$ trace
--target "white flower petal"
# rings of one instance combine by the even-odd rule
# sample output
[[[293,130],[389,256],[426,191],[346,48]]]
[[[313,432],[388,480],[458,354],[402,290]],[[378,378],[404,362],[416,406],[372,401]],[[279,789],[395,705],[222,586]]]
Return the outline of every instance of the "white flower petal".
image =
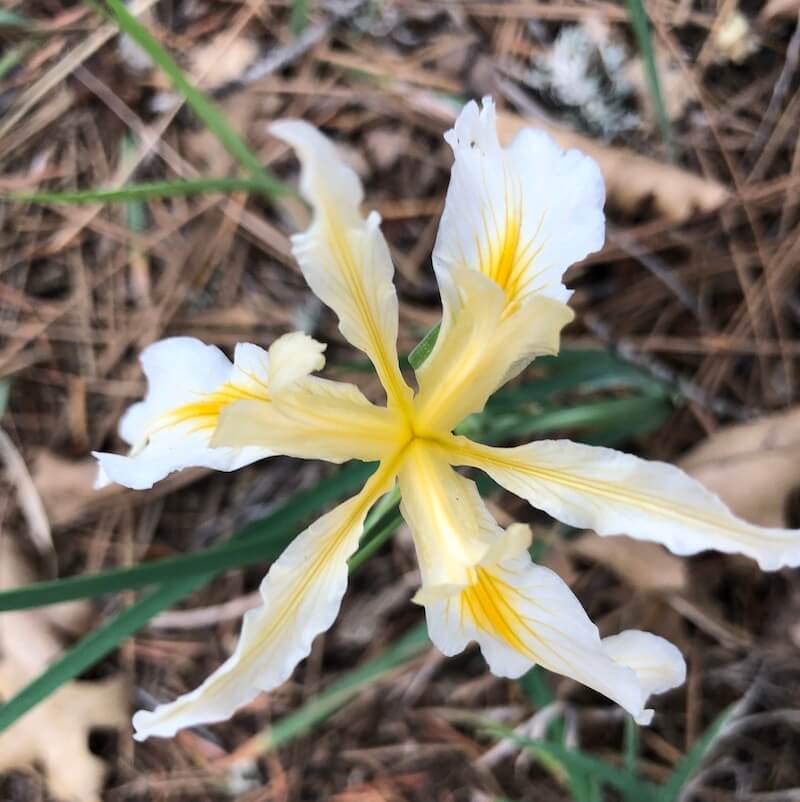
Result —
[[[124,415],[120,424],[120,436],[133,447],[128,456],[99,452],[93,454],[99,461],[98,487],[109,480],[136,489],[146,489],[172,472],[189,467],[203,467],[226,471],[234,470],[275,453],[256,444],[241,448],[210,448],[210,441],[222,409],[234,401],[245,399],[269,400],[272,383],[284,384],[324,365],[323,346],[304,334],[293,333],[278,339],[268,352],[252,344],[237,344],[234,364],[217,348],[188,337],[169,338],[155,343],[144,350],[140,358],[149,385],[145,400],[132,406]],[[280,356],[279,369],[270,364],[270,355],[276,347]]]
[[[308,655],[315,637],[330,627],[337,615],[348,581],[347,560],[356,550],[367,511],[389,487],[394,477],[394,465],[381,465],[360,493],[320,518],[293,541],[269,571],[259,587],[263,605],[245,614],[240,639],[233,655],[195,690],[152,711],[138,711],[133,718],[136,740],[154,736],[171,737],[185,727],[224,720],[263,691],[270,690],[285,681],[298,663]]]
[[[398,302],[392,279],[394,270],[389,250],[380,230],[380,216],[373,211],[365,221],[360,212],[363,190],[355,172],[341,161],[332,142],[314,127],[300,120],[281,120],[271,126],[271,133],[295,147],[302,165],[301,191],[314,210],[314,219],[308,230],[292,237],[294,254],[312,291],[338,315],[341,332],[352,344],[366,353],[373,362],[388,396],[390,406],[407,407],[411,395],[399,370],[396,346],[398,326]]]
[[[435,645],[448,656],[461,651],[468,642],[476,640],[493,674],[516,679],[536,664],[555,672],[572,678],[617,702],[642,723],[649,722],[652,713],[644,708],[648,694],[674,686],[677,673],[666,668],[657,681],[650,681],[646,670],[644,683],[637,669],[644,666],[635,647],[650,643],[676,650],[660,638],[642,632],[634,645],[628,633],[603,641],[578,600],[559,576],[547,568],[534,564],[524,547],[525,540],[511,527],[506,535],[512,542],[499,561],[485,560],[475,571],[471,585],[447,598],[430,601],[425,606],[430,636]]]
[[[448,273],[463,266],[479,270],[504,288],[509,305],[520,305],[535,294],[566,302],[571,294],[562,284],[562,276],[569,266],[602,247],[604,240],[604,183],[595,161],[575,150],[564,151],[544,132],[528,129],[521,131],[507,149],[502,148],[497,138],[495,109],[491,98],[484,98],[481,110],[473,100],[467,104],[445,138],[453,150],[455,159],[433,258],[446,306],[449,302],[450,288]]]
[[[667,463],[647,461],[615,450],[584,445],[565,440],[536,442],[520,447],[504,449],[479,445],[458,437],[450,447],[450,461],[480,468],[503,486],[553,517],[572,526],[592,529],[601,535],[626,534],[635,538],[661,543],[677,554],[686,555],[708,550],[743,554],[755,559],[764,570],[800,565],[800,531],[756,526],[736,517],[719,498],[678,468]]]
[[[637,630],[626,630],[617,635],[604,638],[602,644],[604,650],[615,662],[632,668],[638,677],[642,691],[642,708],[651,694],[659,694],[683,684],[686,678],[686,663],[678,648],[665,639],[650,633]],[[653,711],[643,710],[638,723],[649,724]]]

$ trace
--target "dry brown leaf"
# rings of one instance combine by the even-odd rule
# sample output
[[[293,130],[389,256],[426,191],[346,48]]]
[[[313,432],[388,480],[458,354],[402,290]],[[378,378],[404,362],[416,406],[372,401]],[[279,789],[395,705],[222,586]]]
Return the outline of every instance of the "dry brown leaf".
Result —
[[[119,488],[105,488],[98,493],[93,486],[97,472],[97,463],[92,457],[78,461],[71,461],[45,450],[39,453],[33,467],[33,480],[48,516],[53,526],[58,527],[74,521],[79,518],[87,503],[97,501],[100,495],[120,494]]]
[[[730,196],[729,191],[719,182],[699,176],[681,168],[659,162],[628,149],[608,146],[542,119],[529,120],[511,112],[498,112],[498,125],[501,141],[507,143],[524,127],[535,127],[545,130],[564,148],[576,148],[591,156],[598,164],[603,173],[609,198],[624,211],[634,212],[650,199],[656,212],[674,223],[681,223],[697,213],[709,213],[723,205]],[[399,89],[405,99],[416,109],[436,119],[443,125],[451,125],[455,117],[453,106],[432,93]]]
[[[793,491],[800,486],[800,408],[796,407],[785,412],[764,417],[752,422],[722,428],[682,458],[679,465],[725,501],[737,515],[755,524],[773,527],[787,527],[787,504]]]
[[[121,729],[128,727],[128,693],[124,678],[112,678],[100,681],[68,683],[12,726],[0,736],[0,772],[18,769],[37,768],[41,770],[50,793],[54,798],[70,802],[98,802],[107,768],[103,761],[91,753],[88,742],[90,731],[95,728]],[[0,700],[9,698],[40,674],[64,649],[53,625],[57,621],[75,622],[89,608],[79,603],[49,608],[0,614]],[[16,545],[8,535],[0,535],[0,590],[27,584],[34,580],[34,573]]]
[[[570,553],[600,563],[628,582],[634,589],[645,592],[680,592],[686,589],[688,582],[688,565],[686,561],[670,553],[661,546],[655,543],[634,540],[625,536],[600,536],[593,533],[586,533],[570,545]]]

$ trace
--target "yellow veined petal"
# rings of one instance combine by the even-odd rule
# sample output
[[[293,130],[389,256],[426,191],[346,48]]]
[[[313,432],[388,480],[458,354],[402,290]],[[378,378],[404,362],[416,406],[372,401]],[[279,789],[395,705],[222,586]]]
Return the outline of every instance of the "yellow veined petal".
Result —
[[[430,638],[444,654],[457,654],[471,641],[477,641],[492,672],[499,676],[518,678],[535,664],[577,680],[616,701],[642,723],[649,723],[652,713],[644,707],[648,696],[683,682],[683,661],[675,647],[657,636],[641,633],[630,639],[628,632],[602,642],[597,630],[568,586],[552,571],[531,561],[519,525],[500,536],[512,540],[507,547],[500,547],[474,568],[469,585],[450,596],[425,603]],[[655,651],[649,660],[641,661],[641,648],[649,645]]]
[[[602,246],[604,239],[604,183],[597,165],[588,157],[575,150],[564,152],[546,133],[530,129],[523,130],[506,149],[498,141],[494,104],[490,98],[484,98],[482,110],[473,102],[468,103],[445,138],[453,151],[455,159],[433,258],[445,303],[449,303],[447,275],[454,269],[470,268],[481,272],[503,288],[510,313],[531,298],[540,294],[565,303],[571,294],[561,283],[566,268]]]
[[[341,161],[332,143],[313,126],[298,120],[281,120],[271,126],[272,133],[295,147],[302,165],[301,191],[314,210],[313,222],[308,230],[292,237],[294,254],[312,291],[338,315],[341,332],[352,344],[366,353],[374,364],[387,394],[389,405],[408,410],[410,392],[399,370],[396,346],[398,319],[398,303],[393,281],[394,270],[389,250],[380,230],[380,216],[373,211],[366,220],[359,213],[364,191],[356,174]]]
[[[391,486],[397,467],[395,462],[381,465],[360,493],[320,518],[294,540],[264,578],[260,590],[263,605],[245,614],[239,642],[233,655],[198,688],[173,702],[159,706],[153,711],[139,711],[133,718],[136,740],[154,736],[171,737],[182,728],[227,719],[240,707],[255,698],[259,692],[272,689],[287,679],[299,661],[308,655],[314,638],[332,624],[338,612],[347,584],[347,561],[356,549],[367,511]]]
[[[469,570],[481,560],[491,545],[482,528],[480,499],[474,483],[457,474],[440,454],[422,441],[416,440],[406,449],[399,475],[401,494],[401,511],[412,533],[422,575],[423,591],[416,597],[419,602],[425,595],[463,586],[468,580]]]
[[[661,543],[677,554],[687,555],[707,550],[744,554],[757,561],[763,570],[800,565],[800,531],[756,526],[736,517],[719,498],[678,468],[666,463],[647,461],[612,449],[593,447],[567,441],[541,441],[514,448],[493,448],[472,443],[464,438],[454,438],[448,448],[452,463],[479,467],[503,486],[559,520],[576,527],[593,529],[600,535],[622,534]]]
[[[292,333],[277,339],[268,352],[254,345],[243,343],[237,345],[233,365],[220,350],[189,337],[170,338],[155,343],[144,350],[140,358],[148,383],[148,393],[144,401],[131,407],[120,422],[120,436],[132,446],[128,456],[94,452],[100,464],[99,486],[111,480],[136,489],[148,488],[171,472],[189,467],[205,467],[230,471],[272,454],[262,447],[212,449],[209,444],[221,410],[234,401],[245,399],[268,400],[275,387],[283,387],[312,371],[322,367],[324,346],[302,333]]]
[[[400,448],[409,437],[405,422],[395,411],[371,404],[355,385],[308,376],[295,383],[288,389],[275,394],[271,402],[243,401],[232,404],[222,412],[211,445],[237,448],[256,446],[268,449],[274,453],[295,457],[342,462],[350,459],[377,460]]]
[[[525,307],[524,313],[503,317],[504,297],[499,287],[477,271],[459,270],[450,274],[447,280],[453,282],[452,302],[449,306],[433,351],[417,372],[419,392],[415,402],[417,430],[424,432],[437,432],[451,429],[468,415],[481,410],[491,394],[535,356],[558,353],[561,329],[574,318],[572,311],[564,304],[544,296],[531,299]]]

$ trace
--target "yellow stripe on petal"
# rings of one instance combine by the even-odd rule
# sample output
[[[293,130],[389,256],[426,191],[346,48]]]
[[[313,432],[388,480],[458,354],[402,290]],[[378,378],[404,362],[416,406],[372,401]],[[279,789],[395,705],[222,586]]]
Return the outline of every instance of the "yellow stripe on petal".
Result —
[[[223,411],[211,444],[217,447],[239,447],[256,445],[287,456],[343,462],[350,459],[377,460],[402,448],[409,436],[406,421],[393,410],[371,404],[354,385],[309,376],[297,382],[290,388],[277,394],[270,403],[249,400],[232,404]]]
[[[415,427],[418,433],[429,434],[450,430],[470,414],[482,410],[488,398],[501,384],[513,376],[535,356],[558,353],[561,329],[574,318],[572,311],[562,303],[546,297],[534,297],[521,314],[504,317],[505,301],[501,288],[477,271],[461,270],[452,272],[453,298],[432,354],[418,371],[419,393],[414,402],[416,413]]]
[[[347,560],[356,550],[368,509],[391,487],[399,460],[394,458],[379,467],[359,494],[320,518],[294,540],[264,578],[260,590],[263,605],[245,614],[239,642],[233,655],[197,689],[153,711],[140,711],[132,718],[138,741],[154,736],[171,737],[180,729],[202,723],[211,723],[229,718],[236,710],[256,697],[260,691],[270,690],[286,680],[298,662],[308,655],[315,637],[330,627],[338,612],[347,584]]]
[[[292,237],[294,254],[312,291],[337,314],[342,333],[352,344],[366,353],[373,363],[386,391],[389,405],[409,414],[411,392],[403,380],[399,367],[396,346],[398,326],[398,303],[393,281],[394,269],[388,247],[379,227],[381,217],[373,211],[365,220],[359,211],[364,192],[356,173],[341,161],[332,142],[311,125],[298,120],[283,120],[272,124],[272,133],[295,147],[302,165],[301,191],[314,210],[313,222],[308,230]]]
[[[648,695],[669,689],[683,681],[683,661],[675,647],[657,636],[639,633],[630,638],[630,632],[602,642],[597,630],[568,586],[553,571],[533,563],[525,547],[526,539],[511,527],[500,539],[510,538],[509,547],[497,550],[505,555],[495,562],[490,556],[472,570],[468,586],[446,598],[426,601],[426,615],[432,640],[445,654],[452,655],[460,651],[472,640],[477,641],[490,668],[495,675],[516,678],[536,664],[579,681],[616,701],[643,723],[649,721],[651,713],[644,708]],[[642,659],[639,647],[649,647],[652,654],[651,660]]]
[[[213,449],[210,441],[222,411],[233,403],[256,400],[260,403],[269,402],[275,390],[286,387],[324,364],[323,346],[304,334],[298,332],[285,335],[274,342],[269,351],[244,342],[237,345],[233,364],[219,349],[188,337],[169,338],[150,345],[140,357],[148,383],[147,398],[127,411],[120,424],[120,435],[132,448],[127,455],[95,453],[100,465],[99,486],[111,480],[135,489],[148,488],[172,472],[190,467],[202,467],[230,471],[271,455],[271,451],[261,448]]]
[[[666,463],[647,461],[615,450],[589,446],[568,441],[541,441],[514,448],[494,448],[473,443],[463,438],[453,438],[446,447],[451,462],[481,468],[504,487],[555,518],[572,526],[592,529],[601,535],[627,534],[632,537],[661,543],[676,553],[684,555],[709,550],[743,554],[756,560],[764,571],[800,564],[800,531],[756,526],[736,517],[719,498],[678,468]]]
[[[486,532],[479,495],[473,482],[457,474],[440,454],[423,441],[417,440],[406,449],[399,477],[401,492],[401,511],[412,532],[423,579],[423,592],[416,601],[439,588],[456,588],[465,586],[469,580],[470,572],[483,558],[491,546],[492,531]]]
[[[532,298],[542,295],[565,303],[571,294],[561,283],[568,267],[602,246],[604,239],[604,184],[599,170],[592,160],[577,151],[563,151],[546,133],[526,128],[505,148],[498,139],[494,103],[486,97],[480,109],[473,101],[466,105],[445,138],[455,154],[452,173],[432,259],[446,308],[452,301],[449,273],[467,268],[478,271],[501,287],[506,297],[505,317],[515,313]]]

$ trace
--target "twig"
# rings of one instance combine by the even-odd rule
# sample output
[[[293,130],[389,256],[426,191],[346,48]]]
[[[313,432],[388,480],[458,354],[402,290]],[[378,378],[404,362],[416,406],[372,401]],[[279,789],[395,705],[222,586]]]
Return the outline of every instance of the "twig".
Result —
[[[638,366],[657,379],[673,386],[682,396],[718,416],[732,418],[738,420],[748,420],[759,415],[759,410],[737,404],[728,400],[712,396],[695,383],[653,356],[644,354],[637,350],[627,341],[617,338],[609,326],[595,315],[590,313],[583,316],[583,321],[588,329],[622,359]]]

